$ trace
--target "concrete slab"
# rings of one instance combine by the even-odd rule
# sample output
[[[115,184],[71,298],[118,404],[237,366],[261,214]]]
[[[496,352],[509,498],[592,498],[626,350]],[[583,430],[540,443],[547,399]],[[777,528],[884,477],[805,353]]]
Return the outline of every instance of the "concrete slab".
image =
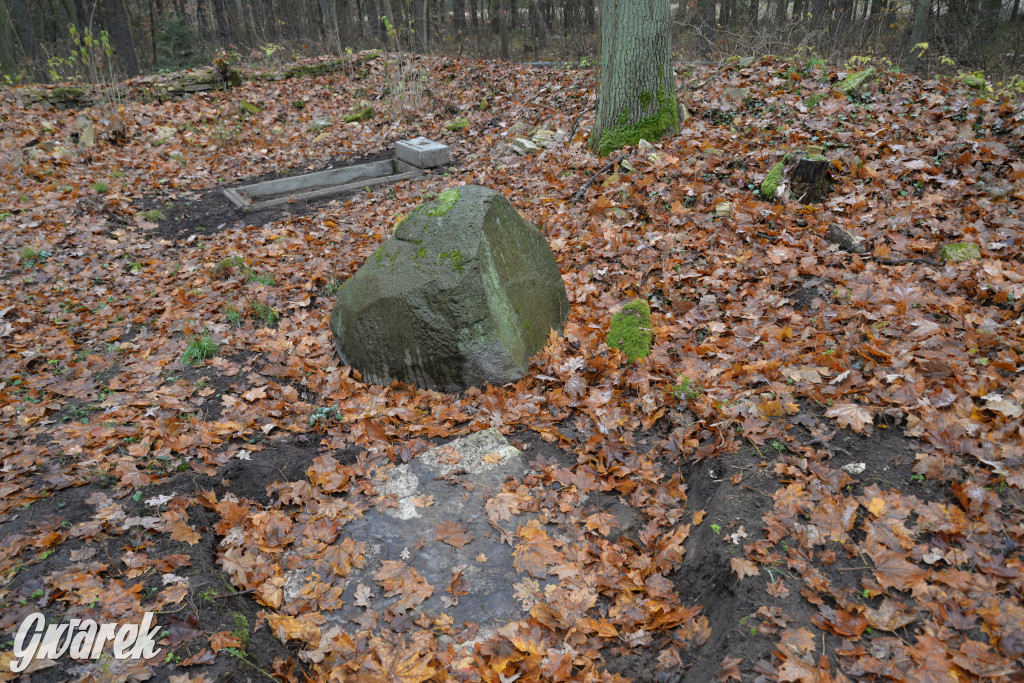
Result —
[[[236,188],[227,188],[222,192],[235,206],[244,211],[252,211],[296,201],[308,201],[348,191],[357,191],[363,188],[392,183],[419,176],[423,171],[400,161],[392,159],[262,182]]]
[[[366,630],[368,622],[381,626],[404,615],[416,619],[421,612],[436,620],[443,612],[451,618],[456,634],[465,624],[478,623],[484,636],[490,627],[528,616],[514,595],[514,584],[530,577],[515,570],[510,544],[502,542],[502,532],[492,527],[485,506],[510,476],[519,479],[530,470],[524,455],[493,428],[446,443],[386,472],[386,479],[374,484],[381,493],[393,495],[397,505],[369,510],[362,518],[347,523],[337,542],[353,539],[366,545],[364,568],[356,568],[343,581],[342,608],[324,612],[326,620],[350,633]],[[296,600],[311,573],[308,568],[289,571],[284,589],[286,601]],[[528,513],[515,515],[500,524],[509,535],[538,516]],[[437,540],[436,530],[454,522],[462,526],[454,545]],[[455,596],[447,590],[460,570],[466,593]],[[387,571],[393,572],[403,587],[388,597]],[[409,601],[409,593],[419,594]]]
[[[235,188],[224,189],[223,194],[238,208],[244,211],[253,211],[297,201],[308,201],[332,195],[400,181],[418,176],[425,169],[439,167],[450,161],[449,147],[422,137],[414,139],[396,142],[396,158],[257,183]]]
[[[396,142],[396,158],[418,168],[434,168],[450,163],[450,151],[447,145],[435,142],[421,136],[410,140]]]

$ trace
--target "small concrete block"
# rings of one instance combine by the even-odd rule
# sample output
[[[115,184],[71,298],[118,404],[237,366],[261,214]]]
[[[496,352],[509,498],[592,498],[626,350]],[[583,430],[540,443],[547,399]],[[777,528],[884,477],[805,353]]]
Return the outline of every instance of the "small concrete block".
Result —
[[[433,168],[447,164],[450,160],[450,151],[447,145],[435,142],[423,137],[410,140],[396,142],[396,158],[399,160],[418,168]]]

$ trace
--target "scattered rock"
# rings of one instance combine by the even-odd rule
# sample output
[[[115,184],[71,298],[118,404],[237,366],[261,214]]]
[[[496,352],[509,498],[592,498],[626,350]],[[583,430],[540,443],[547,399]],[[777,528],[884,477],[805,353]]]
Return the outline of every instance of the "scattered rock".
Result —
[[[43,133],[51,134],[55,132],[56,126],[53,122],[44,119],[39,122],[39,126]]]
[[[376,116],[375,110],[371,105],[367,105],[345,116],[343,120],[345,123],[362,122],[369,120]]]
[[[715,206],[715,214],[716,218],[721,218],[728,217],[732,215],[732,204],[729,202],[724,202]]]
[[[568,314],[568,300],[556,260],[541,232],[523,219],[500,193],[476,185],[444,191],[435,201],[417,207],[395,230],[395,238],[382,245],[340,289],[329,321],[339,358],[363,374],[364,381],[384,384],[397,380],[426,388],[455,391],[487,383],[502,384],[520,379],[528,370],[530,357],[545,346],[550,329],[560,330]]]
[[[541,151],[541,147],[529,140],[524,138],[515,138],[509,143],[513,151],[521,155],[533,154]]]
[[[154,143],[161,144],[168,142],[174,138],[177,133],[177,128],[170,126],[157,126],[155,130],[156,132],[153,141]]]
[[[939,251],[939,261],[942,262],[950,261],[959,262],[970,260],[982,259],[982,255],[978,244],[971,242],[963,242],[961,243],[950,243],[942,246]]]
[[[867,249],[863,242],[863,238],[857,237],[837,225],[833,223],[829,225],[828,234],[828,238],[831,243],[836,244],[846,251],[853,253],[862,254],[866,253]]]
[[[446,129],[454,132],[461,131],[469,127],[469,123],[466,117],[459,118],[448,121],[445,125]]]
[[[849,74],[838,84],[838,88],[849,97],[858,96],[862,94],[866,86],[874,79],[876,72],[874,66],[863,71]]]
[[[334,125],[335,121],[332,116],[320,116],[313,119],[311,123],[311,128],[314,132],[318,132],[326,128]]]
[[[239,105],[239,108],[241,112],[251,115],[256,115],[262,112],[262,109],[258,106],[245,100],[242,100]]]
[[[96,142],[96,134],[95,127],[90,117],[84,113],[80,113],[76,119],[75,127],[78,133],[78,146],[85,148],[91,148],[95,146]]]

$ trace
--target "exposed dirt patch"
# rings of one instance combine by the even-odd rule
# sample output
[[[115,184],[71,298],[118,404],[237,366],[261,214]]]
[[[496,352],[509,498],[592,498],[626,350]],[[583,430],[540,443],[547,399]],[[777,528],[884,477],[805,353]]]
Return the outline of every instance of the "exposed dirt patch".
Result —
[[[800,593],[803,582],[787,563],[787,542],[778,543],[778,563],[763,566],[757,577],[738,578],[729,561],[744,559],[744,545],[766,538],[765,516],[772,512],[781,477],[774,472],[777,465],[793,458],[794,454],[781,439],[762,447],[750,447],[707,460],[685,463],[678,469],[687,485],[687,524],[697,519],[688,538],[682,567],[671,577],[683,606],[701,605],[711,632],[705,644],[682,651],[682,667],[660,667],[658,658],[674,643],[667,638],[648,650],[621,656],[606,654],[608,670],[625,676],[636,683],[702,683],[715,679],[725,658],[740,658],[739,671],[746,677],[775,670],[780,661],[773,654],[780,633],[788,629],[812,628],[811,618],[821,611]],[[925,502],[953,503],[947,488],[913,473],[914,453],[922,444],[903,436],[900,428],[877,428],[869,438],[841,429],[828,441],[809,443],[823,454],[822,466],[849,473],[853,480],[844,491],[851,496],[863,495],[866,487],[875,485],[884,490],[908,491]],[[862,558],[841,552],[841,544],[829,544],[837,557],[823,569],[826,581],[872,608],[879,608],[880,600],[867,598],[860,580],[872,576]],[[837,665],[836,650],[842,646],[842,639],[828,633],[823,640],[826,655]],[[863,540],[863,532],[855,528],[852,534]]]

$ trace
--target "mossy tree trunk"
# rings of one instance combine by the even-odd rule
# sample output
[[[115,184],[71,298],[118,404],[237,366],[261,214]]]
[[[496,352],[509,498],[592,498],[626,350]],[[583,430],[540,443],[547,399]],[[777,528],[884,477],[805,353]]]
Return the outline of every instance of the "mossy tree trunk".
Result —
[[[624,146],[635,144],[642,138],[651,142],[678,129],[678,112],[672,63],[671,30],[669,0],[601,0],[601,43],[598,118],[589,141],[590,148],[603,156]]]

